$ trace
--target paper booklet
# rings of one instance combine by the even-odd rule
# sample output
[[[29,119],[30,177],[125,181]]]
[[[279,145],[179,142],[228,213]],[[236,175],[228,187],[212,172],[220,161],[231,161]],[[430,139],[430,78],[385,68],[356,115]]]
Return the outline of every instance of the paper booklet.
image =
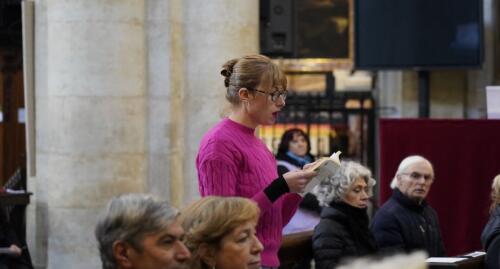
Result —
[[[317,185],[322,181],[331,176],[340,168],[340,161],[339,157],[342,151],[338,151],[334,153],[329,157],[325,157],[321,158],[315,162],[313,166],[310,167],[306,170],[310,170],[318,172],[318,175],[311,180],[305,187],[301,195],[303,196],[310,191]]]

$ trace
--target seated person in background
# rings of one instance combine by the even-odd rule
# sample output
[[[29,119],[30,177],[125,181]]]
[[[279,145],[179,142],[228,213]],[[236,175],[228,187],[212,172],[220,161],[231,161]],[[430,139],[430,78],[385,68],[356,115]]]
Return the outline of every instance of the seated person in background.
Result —
[[[488,222],[484,228],[481,237],[481,242],[484,249],[487,252],[485,261],[486,269],[496,269],[500,268],[500,201],[500,175],[497,175],[494,179],[492,185],[491,195],[492,203],[490,209],[490,218]]]
[[[178,212],[166,202],[157,200],[151,196],[143,194],[128,194],[113,198],[107,206],[105,214],[96,225],[95,232],[102,262],[102,269],[178,269],[185,268],[190,253],[182,241],[184,232],[177,218]]]
[[[321,220],[314,230],[313,241],[313,250],[315,263],[317,269],[334,269],[343,259],[369,255],[374,254],[377,250],[376,244],[369,228],[369,219],[366,211],[375,181],[372,177],[371,173],[369,169],[357,163],[346,161],[341,163],[340,169],[331,177],[326,181],[321,182],[313,191],[317,196],[320,204],[325,206],[321,213]]]
[[[181,214],[182,225],[186,233],[184,242],[192,253],[192,258],[190,261],[189,268],[194,269],[259,269],[261,265],[261,259],[260,255],[263,249],[263,246],[256,236],[256,232],[255,227],[258,221],[260,211],[256,203],[246,198],[236,197],[225,197],[207,196],[195,202],[184,209]]]
[[[426,159],[421,156],[413,155],[403,159],[399,166],[391,185],[394,190],[391,198],[378,210],[373,219],[371,228],[379,247],[381,251],[390,253],[399,252],[407,252],[415,250],[426,250],[429,256],[439,257],[445,256],[445,253],[436,212],[429,206],[425,200],[429,192],[434,179],[434,173],[432,164]]]
[[[302,169],[305,164],[311,163],[314,159],[310,152],[310,143],[309,138],[303,130],[296,128],[287,130],[282,136],[278,148],[278,152],[276,156],[278,173],[281,176],[290,171],[294,171]],[[315,196],[311,193],[307,193],[299,205],[298,209],[289,222],[283,229],[283,234],[287,234],[313,230],[319,221],[319,214],[321,209]]]
[[[312,162],[314,158],[310,153],[311,148],[309,138],[306,133],[302,130],[297,128],[293,128],[288,130],[282,135],[280,143],[278,147],[278,152],[276,156],[278,168],[278,173],[280,177],[285,173],[290,171],[294,171],[302,169],[304,165]]]
[[[0,248],[6,253],[0,253],[0,269],[26,269],[33,268],[30,260],[28,256],[22,254],[25,254],[21,247],[22,244],[19,241],[14,231],[7,221],[7,217],[3,208],[0,206]]]

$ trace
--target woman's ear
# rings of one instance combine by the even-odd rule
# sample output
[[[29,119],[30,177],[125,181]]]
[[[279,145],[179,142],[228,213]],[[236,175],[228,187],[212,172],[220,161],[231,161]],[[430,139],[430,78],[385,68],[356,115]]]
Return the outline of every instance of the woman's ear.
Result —
[[[206,243],[201,243],[198,249],[198,252],[201,260],[210,267],[212,268],[213,267],[216,265],[216,250],[211,246]]]
[[[246,88],[240,88],[238,92],[239,98],[241,102],[248,102],[250,99],[252,95],[251,95],[249,90]]]
[[[132,268],[133,264],[130,258],[131,251],[133,251],[132,247],[128,244],[126,242],[120,241],[115,241],[112,246],[112,249],[113,255],[116,261],[120,268]]]

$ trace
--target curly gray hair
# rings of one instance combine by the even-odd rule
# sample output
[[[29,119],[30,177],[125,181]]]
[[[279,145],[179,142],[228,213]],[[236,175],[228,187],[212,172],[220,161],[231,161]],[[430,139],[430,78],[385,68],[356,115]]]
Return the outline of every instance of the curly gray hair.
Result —
[[[364,179],[368,187],[368,195],[372,196],[372,190],[376,182],[372,177],[371,171],[364,166],[356,162],[350,161],[342,161],[339,169],[330,177],[324,180],[313,189],[312,193],[316,195],[321,206],[328,206],[333,201],[342,201],[352,184],[359,178]]]

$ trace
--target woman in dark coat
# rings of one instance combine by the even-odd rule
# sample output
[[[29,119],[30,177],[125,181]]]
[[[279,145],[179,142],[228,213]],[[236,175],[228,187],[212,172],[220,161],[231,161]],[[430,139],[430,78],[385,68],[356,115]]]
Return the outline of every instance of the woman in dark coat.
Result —
[[[308,136],[302,129],[296,128],[292,128],[283,133],[280,143],[278,147],[278,151],[276,156],[278,169],[278,173],[280,176],[288,172],[302,169],[304,165],[312,162],[314,158],[310,153],[311,148],[310,144],[310,140]]]
[[[315,227],[313,238],[313,248],[315,264],[317,269],[333,269],[346,259],[374,254],[377,250],[376,244],[373,236],[369,228],[369,219],[366,211],[375,181],[372,177],[371,173],[369,169],[355,162],[342,162],[340,169],[331,177],[327,180],[319,184],[314,190],[321,204],[325,206],[322,211],[320,223]]]
[[[497,175],[494,179],[492,184],[492,188],[491,195],[492,203],[490,209],[490,218],[488,222],[484,228],[481,237],[481,242],[484,249],[486,251],[485,266],[486,269],[496,269],[500,268],[500,175]]]

